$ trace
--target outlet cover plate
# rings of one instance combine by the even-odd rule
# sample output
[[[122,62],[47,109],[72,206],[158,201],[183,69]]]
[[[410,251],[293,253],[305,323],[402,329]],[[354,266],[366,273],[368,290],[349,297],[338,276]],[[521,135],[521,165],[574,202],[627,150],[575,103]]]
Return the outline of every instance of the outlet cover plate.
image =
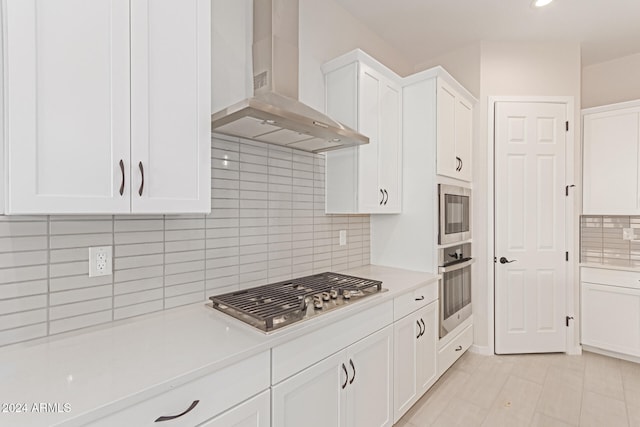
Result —
[[[112,246],[105,246],[101,247],[89,247],[89,277],[103,276],[112,274],[112,254],[113,250]]]
[[[346,234],[347,234],[346,230],[340,230],[339,233],[339,245],[342,246],[346,245]]]

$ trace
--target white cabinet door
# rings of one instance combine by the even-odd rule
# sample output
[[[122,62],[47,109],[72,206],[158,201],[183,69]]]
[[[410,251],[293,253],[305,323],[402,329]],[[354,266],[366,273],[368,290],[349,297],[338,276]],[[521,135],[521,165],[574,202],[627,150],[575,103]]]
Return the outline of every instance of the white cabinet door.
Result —
[[[378,154],[378,177],[379,187],[383,190],[384,198],[381,211],[388,213],[401,212],[402,193],[402,158],[401,121],[401,102],[400,89],[390,82],[384,82],[381,87],[380,106],[380,138],[382,142],[379,147]]]
[[[633,356],[640,356],[640,289],[635,289],[589,283],[582,282],[582,302],[581,306],[582,320],[582,344]]]
[[[210,117],[211,113],[210,36],[210,0],[131,0],[131,110],[132,118],[131,173],[133,178],[132,199],[132,210],[139,213],[210,212]]]
[[[380,113],[381,103],[380,99],[381,87],[384,83],[378,73],[365,65],[361,65],[359,77],[359,132],[369,137],[369,144],[357,147],[359,151],[358,198],[358,211],[363,212],[375,212],[380,210],[383,193],[378,181],[379,156],[380,148],[384,142],[381,142],[380,127]]]
[[[346,388],[348,384],[348,375],[345,363],[345,351],[340,351],[282,382],[272,387],[272,425],[280,427],[329,427],[346,426]]]
[[[200,425],[199,427],[270,427],[270,391],[268,390],[245,402],[244,402],[224,413]]]
[[[437,174],[471,182],[472,178],[471,160],[472,148],[473,106],[448,84],[442,80],[438,78],[437,88]]]
[[[347,403],[348,412],[346,425],[356,427],[371,427],[392,426],[393,420],[393,327],[389,326],[354,344],[347,349],[350,377],[348,386]]]
[[[438,326],[438,302],[434,302],[422,309],[418,312],[419,320],[423,327],[422,335],[417,341],[417,376],[418,398],[422,396],[437,380],[437,358]]]
[[[411,314],[394,323],[394,419],[396,423],[415,402],[418,398],[417,372],[419,363],[417,350],[420,337],[421,327],[418,314]]]
[[[638,181],[640,114],[640,108],[632,108],[584,115],[583,124],[583,143],[584,147],[583,168],[583,214],[632,215],[640,213],[638,202],[639,190]]]
[[[407,411],[435,382],[437,378],[437,362],[438,320],[438,305],[436,301],[394,323],[394,419],[396,423]]]
[[[437,101],[437,174],[452,177],[457,177],[458,173],[457,169],[458,165],[456,157],[455,125],[456,107],[456,95],[455,91],[439,79],[436,97]]]
[[[107,213],[130,212],[129,167],[130,128],[129,101],[129,0],[95,0],[90,2],[74,0],[5,0],[5,47],[4,57],[6,76],[6,146],[8,168],[6,175],[8,182],[7,213]],[[125,171],[125,186],[121,168]]]
[[[456,98],[455,125],[455,139],[456,155],[460,160],[458,171],[458,178],[465,181],[472,182],[472,132],[473,114],[472,105],[461,97]]]

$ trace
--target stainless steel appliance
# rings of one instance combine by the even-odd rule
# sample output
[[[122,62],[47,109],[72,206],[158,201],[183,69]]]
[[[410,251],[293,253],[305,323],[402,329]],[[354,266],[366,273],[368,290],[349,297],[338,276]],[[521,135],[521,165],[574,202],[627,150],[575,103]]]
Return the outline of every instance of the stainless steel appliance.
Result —
[[[455,186],[439,184],[439,244],[443,245],[461,242],[471,238],[471,219],[470,215],[471,203],[471,189]]]
[[[312,152],[321,152],[365,144],[369,144],[369,138],[363,135],[302,103],[298,99],[298,31],[299,27],[298,16],[299,0],[262,0],[253,2],[253,76],[254,96],[239,102],[213,114],[211,131]]]
[[[440,339],[453,330],[472,314],[471,297],[471,265],[475,261],[471,256],[471,244],[468,243],[440,249],[439,254],[439,273],[443,275],[440,284]]]
[[[355,303],[363,298],[385,291],[382,287],[382,282],[329,272],[279,282],[210,297],[214,308],[245,322],[265,332],[270,332],[293,323],[309,319],[321,314]]]

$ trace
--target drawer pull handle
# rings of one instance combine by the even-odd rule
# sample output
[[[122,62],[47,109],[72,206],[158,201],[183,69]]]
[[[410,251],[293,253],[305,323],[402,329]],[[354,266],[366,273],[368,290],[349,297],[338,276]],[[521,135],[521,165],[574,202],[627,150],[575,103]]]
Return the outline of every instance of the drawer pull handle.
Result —
[[[456,353],[457,351],[461,351],[462,350],[462,346],[460,345],[455,349]]]
[[[176,419],[185,415],[191,411],[198,405],[199,401],[200,400],[194,400],[190,406],[183,412],[177,415],[171,416],[162,416],[156,419],[155,422],[161,422],[168,421]]]
[[[420,336],[424,335],[424,334],[426,331],[426,326],[424,321],[421,317],[420,321],[422,324],[422,331]]]
[[[422,328],[419,321],[417,320],[416,319],[416,323],[419,329],[418,336],[417,334],[416,339],[419,339],[422,335]]]
[[[353,362],[351,358],[349,362],[353,370],[353,377],[350,379],[349,384],[352,384],[355,379],[356,374],[356,370]]]
[[[426,298],[423,296],[419,296],[421,297],[415,298],[415,301],[422,301]]]
[[[342,389],[344,389],[347,385],[349,377],[347,369],[344,363],[342,365],[342,369],[344,370],[345,376],[345,381],[343,385],[342,383]]]

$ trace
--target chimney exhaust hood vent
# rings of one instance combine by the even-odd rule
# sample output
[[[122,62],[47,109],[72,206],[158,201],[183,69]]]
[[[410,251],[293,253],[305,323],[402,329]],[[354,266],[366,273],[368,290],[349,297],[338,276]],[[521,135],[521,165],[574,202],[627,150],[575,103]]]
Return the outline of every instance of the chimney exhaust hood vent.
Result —
[[[347,127],[325,115],[298,101],[298,0],[254,0],[253,25],[253,64],[254,96],[237,103],[212,115],[212,131],[228,135],[274,144],[316,153],[355,146],[369,143],[369,138]]]

